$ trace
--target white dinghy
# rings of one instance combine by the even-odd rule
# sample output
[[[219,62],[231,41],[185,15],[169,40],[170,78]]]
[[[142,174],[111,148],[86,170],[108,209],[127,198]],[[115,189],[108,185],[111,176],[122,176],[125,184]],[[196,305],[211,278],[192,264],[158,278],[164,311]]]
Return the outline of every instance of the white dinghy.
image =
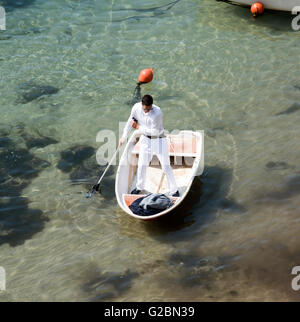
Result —
[[[157,157],[154,155],[146,173],[146,182],[145,191],[142,191],[143,194],[135,195],[129,194],[136,186],[137,169],[139,154],[139,143],[140,133],[136,130],[130,138],[125,148],[120,161],[116,177],[115,187],[115,191],[118,203],[123,210],[132,217],[144,220],[152,220],[158,218],[167,214],[174,210],[184,200],[188,193],[195,177],[199,175],[203,172],[204,162],[204,158],[203,154],[204,148],[204,143],[203,132],[181,131],[177,134],[171,134],[167,135],[167,139],[169,147],[170,162],[172,167],[178,188],[180,193],[180,197],[171,197],[175,203],[169,208],[157,214],[148,216],[142,216],[134,214],[129,207],[135,200],[144,196],[150,193],[168,193],[168,186],[167,181]]]

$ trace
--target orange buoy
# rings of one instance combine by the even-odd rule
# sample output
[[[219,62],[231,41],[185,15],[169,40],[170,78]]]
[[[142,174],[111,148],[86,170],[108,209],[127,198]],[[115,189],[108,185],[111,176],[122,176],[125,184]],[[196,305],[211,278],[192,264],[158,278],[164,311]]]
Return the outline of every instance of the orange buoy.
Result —
[[[257,15],[262,15],[264,12],[264,5],[262,3],[258,2],[257,2],[253,4],[252,3],[251,10],[251,11],[254,17],[259,16]]]
[[[153,70],[152,68],[149,68],[145,69],[141,71],[138,79],[139,83],[148,83],[152,81],[153,79]]]

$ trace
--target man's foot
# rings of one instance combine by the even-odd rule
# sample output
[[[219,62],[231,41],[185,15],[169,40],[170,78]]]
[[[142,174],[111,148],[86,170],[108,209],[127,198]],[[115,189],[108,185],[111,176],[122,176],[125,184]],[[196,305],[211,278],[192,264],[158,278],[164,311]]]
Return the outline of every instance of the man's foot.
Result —
[[[173,195],[172,193],[172,197],[179,197],[180,195],[178,189]]]
[[[136,187],[135,189],[131,191],[131,194],[138,194],[142,191],[140,189],[139,191]]]

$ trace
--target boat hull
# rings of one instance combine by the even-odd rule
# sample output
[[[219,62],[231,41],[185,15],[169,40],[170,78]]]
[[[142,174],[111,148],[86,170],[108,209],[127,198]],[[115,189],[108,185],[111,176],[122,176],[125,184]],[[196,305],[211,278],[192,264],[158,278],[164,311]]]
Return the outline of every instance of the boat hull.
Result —
[[[204,166],[203,150],[204,150],[203,142],[204,132],[182,131],[175,135],[167,135],[171,164],[177,184],[179,188],[180,194],[180,198],[173,198],[175,204],[166,210],[151,216],[140,216],[133,213],[128,206],[137,198],[141,197],[141,195],[131,195],[130,192],[135,187],[136,183],[137,167],[139,155],[139,141],[140,134],[136,130],[132,135],[127,144],[121,157],[116,177],[115,190],[117,200],[119,205],[126,213],[135,218],[146,221],[157,219],[173,211],[182,203],[189,191],[195,177],[202,173]],[[155,155],[147,169],[146,180],[146,186],[143,194],[154,193],[167,193],[168,189],[167,180]]]
[[[231,2],[250,6],[254,3],[257,2],[261,2],[264,6],[266,9],[291,12],[296,6],[300,6],[300,1],[298,0],[235,0],[233,1],[228,1]]]

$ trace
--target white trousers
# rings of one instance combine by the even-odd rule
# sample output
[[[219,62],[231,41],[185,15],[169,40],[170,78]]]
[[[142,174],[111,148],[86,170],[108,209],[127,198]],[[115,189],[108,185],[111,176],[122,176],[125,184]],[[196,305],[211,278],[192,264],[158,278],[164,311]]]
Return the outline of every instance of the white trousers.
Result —
[[[150,139],[143,135],[140,138],[140,148],[138,164],[137,177],[137,184],[136,188],[139,190],[143,190],[145,187],[146,171],[148,166],[151,161],[154,154],[157,156],[160,162],[162,169],[166,176],[168,184],[169,189],[169,193],[173,194],[178,190],[175,179],[172,167],[170,165],[170,158],[169,156],[167,138],[162,138]]]

